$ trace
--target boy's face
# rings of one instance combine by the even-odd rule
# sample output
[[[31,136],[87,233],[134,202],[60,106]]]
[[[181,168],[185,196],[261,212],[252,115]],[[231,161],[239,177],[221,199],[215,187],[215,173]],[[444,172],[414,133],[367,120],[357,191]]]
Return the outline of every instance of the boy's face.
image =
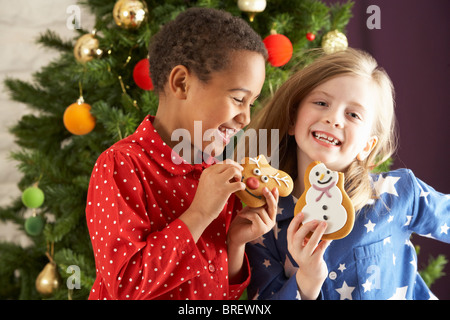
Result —
[[[323,162],[331,169],[337,171],[344,171],[355,159],[364,160],[370,153],[379,139],[371,134],[375,116],[375,104],[377,90],[374,83],[369,79],[357,76],[344,75],[333,78],[316,87],[300,103],[295,126],[288,132],[295,136],[298,148],[297,152],[300,159],[310,162],[316,160]]]
[[[195,76],[191,76],[186,84],[187,92],[184,108],[180,112],[181,127],[187,129],[191,136],[191,143],[195,148],[213,156],[217,156],[223,152],[225,146],[235,134],[250,122],[250,108],[259,96],[265,77],[265,60],[260,54],[254,52],[241,50],[231,54],[231,61],[227,69],[211,73],[209,81],[205,83],[201,81]],[[197,122],[197,128],[194,130],[194,121],[201,122],[201,132]],[[197,137],[200,132],[202,137]]]

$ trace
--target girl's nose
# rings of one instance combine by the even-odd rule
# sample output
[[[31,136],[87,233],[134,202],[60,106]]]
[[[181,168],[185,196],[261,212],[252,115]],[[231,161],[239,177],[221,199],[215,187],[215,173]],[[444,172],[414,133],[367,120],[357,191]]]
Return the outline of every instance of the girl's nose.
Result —
[[[325,117],[325,122],[333,127],[340,128],[344,127],[343,126],[343,119],[342,119],[337,112],[329,112]]]
[[[246,184],[248,188],[253,190],[258,188],[259,187],[259,183],[258,179],[257,179],[253,177],[249,177],[248,179],[247,177]]]

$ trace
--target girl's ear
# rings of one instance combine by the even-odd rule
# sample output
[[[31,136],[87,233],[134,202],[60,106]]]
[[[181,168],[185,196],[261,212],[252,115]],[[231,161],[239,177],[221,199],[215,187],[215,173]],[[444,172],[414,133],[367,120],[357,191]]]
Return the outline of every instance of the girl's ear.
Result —
[[[178,65],[174,67],[169,75],[168,84],[168,89],[176,98],[184,100],[187,96],[187,85],[188,79],[190,75],[188,69],[182,65]]]
[[[364,161],[369,155],[376,145],[378,141],[378,137],[376,136],[371,136],[367,141],[365,146],[361,152],[359,154],[358,152],[357,159],[360,161]]]

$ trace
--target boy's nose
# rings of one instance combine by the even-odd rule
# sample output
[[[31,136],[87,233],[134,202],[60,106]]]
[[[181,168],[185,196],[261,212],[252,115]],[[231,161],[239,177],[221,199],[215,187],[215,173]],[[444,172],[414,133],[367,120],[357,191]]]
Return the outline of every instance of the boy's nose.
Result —
[[[257,179],[253,177],[249,177],[248,179],[247,177],[246,183],[247,187],[253,190],[258,188],[259,187],[259,183],[258,179]]]

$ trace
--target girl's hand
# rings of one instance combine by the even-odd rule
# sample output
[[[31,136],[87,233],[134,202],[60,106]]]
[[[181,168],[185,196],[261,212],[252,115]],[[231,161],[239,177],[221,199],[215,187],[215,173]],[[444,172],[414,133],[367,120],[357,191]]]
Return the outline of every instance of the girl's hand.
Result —
[[[267,188],[263,188],[263,194],[266,199],[267,204],[265,206],[257,208],[245,207],[240,211],[231,223],[228,233],[228,245],[232,244],[238,246],[242,246],[249,242],[254,240],[268,232],[274,227],[277,210],[278,198],[279,196],[278,189],[274,188],[271,193]]]
[[[296,278],[302,299],[308,300],[317,298],[323,283],[328,275],[328,269],[323,257],[325,251],[331,241],[327,240],[323,240],[319,243],[320,239],[325,231],[327,226],[326,222],[311,221],[300,227],[300,225],[304,217],[303,213],[300,213],[293,218],[288,228],[287,235],[288,249],[291,255],[298,265],[299,268],[296,274]],[[311,239],[307,239],[306,236],[312,231]]]

